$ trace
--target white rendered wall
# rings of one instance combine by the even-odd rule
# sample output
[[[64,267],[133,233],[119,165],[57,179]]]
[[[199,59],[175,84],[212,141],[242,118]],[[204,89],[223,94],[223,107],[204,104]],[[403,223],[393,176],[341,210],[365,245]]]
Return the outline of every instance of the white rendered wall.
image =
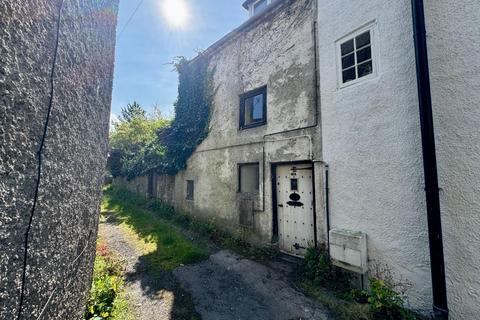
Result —
[[[478,270],[480,263],[480,26],[480,1],[476,0],[448,1],[444,0],[425,1],[427,32],[432,90],[432,97],[437,153],[445,251],[448,297],[452,319],[480,319],[480,274]]]
[[[431,285],[426,217],[420,132],[410,0],[341,0],[335,1],[319,0],[319,38],[322,134],[323,140],[323,160],[330,166],[330,197],[331,227],[366,232],[368,237],[369,265],[372,270],[378,264],[389,267],[398,281],[411,284],[408,294],[409,307],[421,310],[431,310]],[[339,89],[337,75],[336,41],[368,23],[374,23],[374,35],[373,44],[376,57],[376,77]]]

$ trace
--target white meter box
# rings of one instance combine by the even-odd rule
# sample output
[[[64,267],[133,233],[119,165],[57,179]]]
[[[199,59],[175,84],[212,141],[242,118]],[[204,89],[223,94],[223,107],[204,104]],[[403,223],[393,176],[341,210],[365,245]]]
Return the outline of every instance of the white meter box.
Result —
[[[367,237],[365,233],[347,230],[337,229],[332,229],[329,233],[330,245],[330,256],[334,265],[357,273],[364,274],[368,271],[367,256]]]

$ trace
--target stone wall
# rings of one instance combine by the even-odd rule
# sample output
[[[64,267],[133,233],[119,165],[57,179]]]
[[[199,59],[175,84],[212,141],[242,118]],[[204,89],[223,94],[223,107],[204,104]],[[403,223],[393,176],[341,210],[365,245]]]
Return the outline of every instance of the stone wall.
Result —
[[[89,1],[79,0],[13,0],[0,2],[0,319],[81,319],[91,281],[100,202],[106,155],[113,72],[116,19],[118,0]]]
[[[286,0],[277,2],[264,14],[253,18],[206,50],[205,54],[211,58],[210,68],[214,71],[213,80],[216,91],[214,98],[208,136],[189,159],[187,169],[176,175],[174,206],[185,211],[191,212],[205,219],[213,219],[224,226],[235,231],[239,229],[239,216],[240,206],[238,188],[238,165],[244,163],[260,163],[260,181],[259,192],[254,197],[254,227],[248,231],[249,240],[259,243],[270,243],[273,235],[272,182],[271,164],[280,162],[309,161],[321,159],[321,138],[317,120],[315,69],[315,44],[314,24],[316,17],[315,0]],[[240,94],[262,87],[267,86],[267,120],[265,125],[239,131],[240,105]],[[322,188],[317,188],[318,226],[323,226]],[[194,201],[186,199],[187,180],[194,180]]]

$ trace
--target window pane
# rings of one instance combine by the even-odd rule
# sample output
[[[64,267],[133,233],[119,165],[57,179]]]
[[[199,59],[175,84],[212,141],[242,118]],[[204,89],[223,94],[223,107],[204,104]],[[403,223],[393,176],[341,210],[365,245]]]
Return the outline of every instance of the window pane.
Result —
[[[353,39],[346,42],[341,45],[341,55],[343,56],[354,51],[354,44]]]
[[[346,70],[342,72],[343,78],[343,83],[345,83],[356,79],[355,69],[353,66],[353,68]]]
[[[342,70],[354,66],[355,62],[354,55],[353,53],[342,58]]]
[[[369,44],[370,44],[370,31],[368,31],[356,37],[356,47],[357,49]]]
[[[258,2],[254,5],[254,15],[258,14],[262,12],[266,9],[268,5],[267,0],[262,0]]]
[[[240,185],[239,190],[243,193],[255,193],[259,191],[259,163],[253,164],[246,164],[240,165]]]
[[[365,61],[371,59],[371,48],[370,46],[358,51],[357,52],[357,63],[360,63]]]
[[[373,70],[372,65],[372,61],[371,61],[358,65],[358,76],[359,78],[367,75],[371,74]]]
[[[192,180],[187,180],[187,186],[186,199],[189,200],[194,200],[194,181]]]
[[[246,126],[257,123],[263,122],[264,118],[264,98],[263,94],[261,94],[256,96],[245,99],[245,121],[244,125]]]

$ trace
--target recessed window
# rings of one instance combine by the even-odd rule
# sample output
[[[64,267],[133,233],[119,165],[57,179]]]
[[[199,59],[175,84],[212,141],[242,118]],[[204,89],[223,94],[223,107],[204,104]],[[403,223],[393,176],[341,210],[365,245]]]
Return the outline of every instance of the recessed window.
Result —
[[[188,200],[194,200],[194,181],[192,180],[187,180],[186,198]]]
[[[268,1],[266,0],[259,0],[261,1],[257,1],[253,6],[253,15],[256,15],[261,13],[265,11],[268,5]]]
[[[250,164],[243,164],[239,165],[239,192],[244,193],[258,193],[259,189],[259,163],[252,163]]]
[[[240,129],[244,129],[257,126],[262,125],[266,123],[266,96],[267,94],[266,87],[260,88],[242,95],[240,99]]]
[[[344,84],[351,82],[366,76],[373,74],[373,66],[374,68],[372,53],[372,41],[371,37],[372,35],[371,30],[370,30],[357,33],[349,39],[340,43],[340,47],[341,83]]]

